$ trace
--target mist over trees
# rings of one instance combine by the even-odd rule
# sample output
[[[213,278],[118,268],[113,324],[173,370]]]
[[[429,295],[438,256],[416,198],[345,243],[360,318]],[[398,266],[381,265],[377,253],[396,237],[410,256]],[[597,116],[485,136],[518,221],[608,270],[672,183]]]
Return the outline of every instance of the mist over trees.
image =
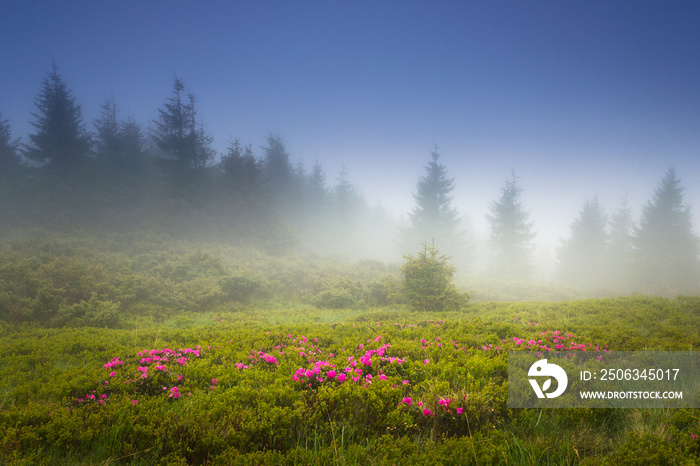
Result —
[[[684,191],[674,169],[670,168],[659,184],[650,200],[643,206],[642,215],[638,225],[634,225],[631,209],[625,200],[608,220],[597,199],[587,201],[578,217],[571,225],[571,237],[564,241],[558,252],[559,265],[557,278],[560,282],[590,290],[615,290],[620,293],[637,292],[667,295],[698,292],[700,281],[700,240],[694,231],[690,207],[684,200]]]
[[[486,217],[491,228],[490,239],[491,257],[487,267],[487,273],[493,276],[508,279],[528,279],[533,270],[532,255],[534,250],[532,245],[535,235],[532,231],[534,223],[529,220],[529,214],[522,204],[520,198],[523,188],[519,186],[516,176],[512,174],[502,189],[500,198],[492,203],[489,207],[490,212]]]
[[[201,240],[235,242],[281,256],[299,250],[391,261],[420,250],[422,244],[432,245],[448,255],[461,274],[525,283],[533,281],[535,226],[520,198],[523,191],[515,174],[508,177],[499,197],[490,204],[486,218],[490,228],[486,263],[474,265],[474,241],[464,225],[468,213],[459,211],[454,196],[456,182],[442,162],[436,145],[412,195],[415,203],[403,228],[379,205],[370,205],[345,168],[328,175],[318,159],[307,171],[299,154],[290,154],[281,135],[270,132],[261,148],[232,137],[224,154],[217,154],[197,112],[195,96],[179,77],[163,89],[164,104],[153,112],[158,116],[146,130],[129,116],[123,116],[113,95],[103,101],[90,133],[84,123],[81,109],[54,64],[41,83],[26,144],[13,137],[9,120],[0,120],[0,228],[5,232],[37,227],[69,232],[92,228],[116,231],[143,230]],[[637,225],[626,200],[608,216],[596,197],[586,202],[570,226],[570,234],[556,251],[557,266],[553,279],[574,288],[597,292],[674,294],[700,292],[700,245],[681,184],[674,170],[670,168],[643,209]]]
[[[634,264],[638,281],[643,285],[643,291],[666,294],[685,293],[696,291],[700,282],[699,240],[694,231],[690,209],[684,199],[684,189],[680,184],[674,169],[670,168],[659,184],[652,197],[643,208],[639,225],[635,230],[633,242],[635,250]]]
[[[12,138],[10,125],[8,120],[2,120],[2,114],[0,114],[0,177],[3,179],[8,178],[14,174],[15,177],[20,166],[20,160],[18,156],[19,141],[18,139],[14,140]]]
[[[413,195],[415,206],[409,214],[409,224],[402,232],[402,248],[407,251],[412,251],[422,244],[432,244],[439,247],[439,249],[465,263],[464,256],[470,254],[467,250],[467,243],[464,232],[460,230],[462,220],[458,210],[453,205],[453,198],[452,193],[455,187],[455,179],[447,176],[447,168],[439,162],[440,153],[436,144],[430,154],[431,158],[425,167],[426,173],[417,182],[416,191]]]
[[[24,146],[24,156],[36,163],[45,165],[53,171],[65,175],[85,164],[90,153],[90,138],[83,121],[81,107],[76,104],[76,100],[59,74],[57,64],[53,63],[52,70],[43,81],[41,93],[36,100],[37,113],[32,113],[34,120],[31,124],[35,127],[36,132],[29,135],[30,144]]]
[[[608,276],[607,271],[608,262],[607,257],[612,245],[608,246],[607,220],[602,207],[596,198],[586,201],[578,216],[571,225],[571,237],[563,241],[557,255],[559,259],[558,272],[560,281],[571,286],[578,286],[588,289],[602,288],[607,285]]]

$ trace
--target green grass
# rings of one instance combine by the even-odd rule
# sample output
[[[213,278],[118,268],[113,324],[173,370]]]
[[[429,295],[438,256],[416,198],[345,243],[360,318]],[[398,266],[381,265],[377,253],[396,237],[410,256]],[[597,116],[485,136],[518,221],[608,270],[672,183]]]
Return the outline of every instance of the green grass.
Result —
[[[582,300],[580,293],[551,285],[480,283],[472,301],[453,312],[413,310],[396,297],[397,267],[364,261],[353,264],[309,256],[272,257],[252,250],[223,245],[205,246],[144,235],[66,236],[44,233],[0,242],[0,464],[343,464],[685,464],[700,463],[700,415],[697,410],[583,409],[508,409],[507,404],[507,350],[524,350],[512,340],[551,338],[554,331],[571,334],[577,343],[619,351],[658,350],[688,351],[700,348],[700,297],[667,298],[639,296]],[[142,362],[144,352],[167,349],[182,352],[167,362]],[[304,375],[318,363],[322,382]],[[361,373],[344,371],[354,360]],[[349,302],[348,308],[332,308],[337,302]],[[106,368],[116,357],[122,364]]]
[[[629,442],[647,441],[651,454],[657,441],[673,446],[659,454],[660,462],[679,457],[700,461],[698,444],[687,439],[700,433],[700,416],[696,410],[581,409],[513,410],[506,407],[505,353],[484,352],[480,347],[494,341],[533,337],[543,332],[557,330],[574,334],[578,341],[610,346],[610,350],[688,350],[700,346],[700,298],[680,297],[675,299],[640,297],[551,303],[473,303],[461,312],[439,313],[410,312],[400,308],[328,311],[295,304],[279,310],[262,308],[194,314],[184,312],[159,324],[123,329],[74,328],[46,329],[35,324],[3,325],[0,341],[0,458],[3,464],[245,464],[594,464],[624,461],[644,465],[644,457],[636,458]],[[103,389],[105,380],[113,381],[103,365],[117,356],[126,364],[116,370],[119,382],[137,377],[137,351],[166,348],[192,348],[201,346],[202,356],[183,367],[183,381],[161,380],[168,387],[178,385],[183,396],[175,401],[159,391],[133,393],[121,387]],[[367,349],[377,349],[384,343],[391,344],[386,354],[406,360],[401,368],[374,360],[369,371],[376,376],[372,384],[317,384],[312,389],[291,379],[298,368],[314,368],[310,356],[344,367],[350,355],[358,360]],[[438,415],[426,418],[421,411],[398,403],[405,395],[421,401]],[[442,411],[436,401],[453,397],[464,410],[462,417]],[[104,405],[74,401],[92,390],[109,395]],[[272,365],[248,357],[259,351],[276,356],[278,364]],[[250,369],[237,369],[235,363],[252,364]],[[282,354],[275,346],[295,347]],[[377,380],[381,368],[389,379]],[[456,351],[453,340],[464,350]]]

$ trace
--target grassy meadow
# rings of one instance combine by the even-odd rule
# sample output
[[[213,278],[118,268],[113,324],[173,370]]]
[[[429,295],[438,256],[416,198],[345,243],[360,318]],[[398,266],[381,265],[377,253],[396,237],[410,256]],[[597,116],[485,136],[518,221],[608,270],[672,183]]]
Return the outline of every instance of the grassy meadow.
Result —
[[[507,404],[507,351],[541,351],[542,347],[571,350],[694,350],[700,346],[700,298],[687,296],[572,299],[569,291],[553,286],[531,285],[540,300],[524,295],[507,302],[464,300],[450,310],[420,311],[401,301],[399,267],[372,261],[348,262],[310,255],[270,256],[249,249],[127,234],[98,236],[76,233],[65,236],[37,231],[2,241],[0,257],[0,464],[271,464],[511,464],[697,464],[700,460],[700,412],[687,409],[508,409]],[[518,283],[511,288],[527,292],[528,284]]]

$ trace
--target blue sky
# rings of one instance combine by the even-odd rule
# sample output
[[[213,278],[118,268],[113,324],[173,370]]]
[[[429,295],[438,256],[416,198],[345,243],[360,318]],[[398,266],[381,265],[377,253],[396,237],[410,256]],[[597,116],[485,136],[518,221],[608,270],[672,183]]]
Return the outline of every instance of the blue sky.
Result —
[[[433,144],[438,143],[443,161],[456,182],[455,205],[469,217],[477,232],[487,233],[483,215],[513,169],[525,190],[522,197],[544,242],[563,236],[586,199],[596,195],[610,211],[626,195],[637,214],[671,164],[675,167],[696,212],[700,201],[700,2],[624,1],[449,2],[223,1],[8,1],[4,2],[0,26],[0,111],[17,137],[30,133],[34,101],[53,58],[78,100],[89,128],[104,98],[113,94],[124,117],[130,115],[144,125],[153,120],[168,96],[176,73],[197,96],[199,115],[223,152],[230,137],[252,144],[258,156],[270,130],[282,135],[293,161],[302,160],[308,168],[318,158],[332,182],[343,165],[371,203],[378,202],[398,214],[411,208],[417,178],[423,174]]]

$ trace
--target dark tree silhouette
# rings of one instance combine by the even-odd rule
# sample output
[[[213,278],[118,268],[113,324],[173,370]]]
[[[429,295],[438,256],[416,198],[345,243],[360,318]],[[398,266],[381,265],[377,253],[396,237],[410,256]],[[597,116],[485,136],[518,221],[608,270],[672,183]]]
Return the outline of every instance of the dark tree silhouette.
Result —
[[[416,205],[409,214],[410,226],[403,232],[403,247],[413,249],[418,244],[435,242],[441,245],[442,249],[452,253],[459,242],[457,229],[461,220],[457,209],[452,206],[452,198],[451,194],[455,186],[453,178],[448,178],[445,166],[439,163],[439,155],[437,146],[431,151],[431,159],[426,167],[426,174],[418,180],[414,198]]]
[[[262,200],[263,176],[261,164],[255,157],[250,145],[242,147],[238,139],[231,141],[226,154],[222,156],[220,164],[227,194],[227,200],[236,204],[235,210],[244,209],[252,209]]]
[[[188,92],[185,97],[185,88],[183,83],[178,77],[174,79],[172,95],[163,107],[159,109],[160,118],[155,122],[157,130],[154,139],[159,148],[168,156],[175,160],[180,168],[189,169],[204,168],[214,156],[214,152],[211,148],[212,138],[206,134],[203,125],[197,126],[196,120],[195,95]]]
[[[299,179],[290,163],[289,156],[281,136],[271,133],[267,136],[267,146],[262,148],[264,152],[263,165],[264,173],[271,192],[274,205],[285,219],[292,222],[300,220],[301,200],[304,185],[300,185]]]
[[[2,120],[2,116],[0,113],[0,178],[15,175],[20,165],[20,160],[18,156],[19,139],[13,140],[12,141],[10,125],[8,120]]]
[[[273,186],[275,191],[282,194],[291,189],[292,177],[293,170],[289,160],[289,155],[286,150],[284,143],[279,135],[270,133],[267,138],[267,147],[263,147],[264,153],[264,167],[266,175]]]
[[[607,219],[597,198],[586,201],[578,216],[571,225],[571,237],[563,241],[558,251],[558,277],[560,282],[582,289],[595,289],[608,285],[607,278],[607,268],[608,236],[606,232]]]
[[[29,135],[30,144],[24,146],[24,155],[29,159],[40,164],[46,164],[49,168],[62,173],[73,171],[88,159],[90,148],[90,139],[82,120],[81,107],[76,102],[66,84],[59,75],[57,66],[54,61],[52,68],[52,72],[43,80],[41,93],[35,102],[38,112],[32,114],[36,120],[30,124],[36,129],[35,133]]]
[[[342,167],[332,191],[332,208],[336,216],[341,219],[345,219],[348,227],[351,227],[352,221],[352,217],[358,214],[363,204],[363,199],[357,188],[349,182],[347,178],[348,174],[344,166]]]
[[[509,279],[525,279],[530,276],[532,269],[532,242],[535,236],[532,231],[533,223],[529,221],[529,214],[521,204],[520,197],[523,190],[518,184],[516,176],[512,175],[506,182],[498,201],[494,201],[490,206],[490,214],[485,215],[491,227],[490,242],[492,256],[489,268],[491,273],[499,277]]]
[[[307,177],[306,186],[306,193],[307,205],[311,215],[316,216],[322,216],[326,208],[329,194],[329,189],[326,183],[326,175],[320,162],[317,160],[314,164],[310,173]]]
[[[106,99],[100,107],[100,117],[94,121],[95,131],[94,144],[96,158],[112,181],[116,178],[122,180],[126,177],[135,178],[144,167],[146,152],[145,138],[139,124],[129,117],[126,121],[120,122],[118,116],[118,110],[113,96]]]
[[[108,160],[114,160],[118,158],[121,152],[120,141],[120,129],[117,117],[117,107],[113,96],[105,99],[104,103],[100,107],[100,117],[94,121],[96,133],[95,138],[95,152],[98,157]]]
[[[684,191],[674,169],[670,168],[660,183],[652,197],[643,208],[639,226],[635,230],[634,244],[635,248],[635,268],[642,291],[663,294],[696,293],[700,288],[699,240],[694,231],[690,207],[684,202]]]
[[[125,164],[131,160],[133,162],[140,162],[146,154],[146,139],[143,133],[141,126],[130,117],[125,121],[120,123],[119,137],[120,147]]]

